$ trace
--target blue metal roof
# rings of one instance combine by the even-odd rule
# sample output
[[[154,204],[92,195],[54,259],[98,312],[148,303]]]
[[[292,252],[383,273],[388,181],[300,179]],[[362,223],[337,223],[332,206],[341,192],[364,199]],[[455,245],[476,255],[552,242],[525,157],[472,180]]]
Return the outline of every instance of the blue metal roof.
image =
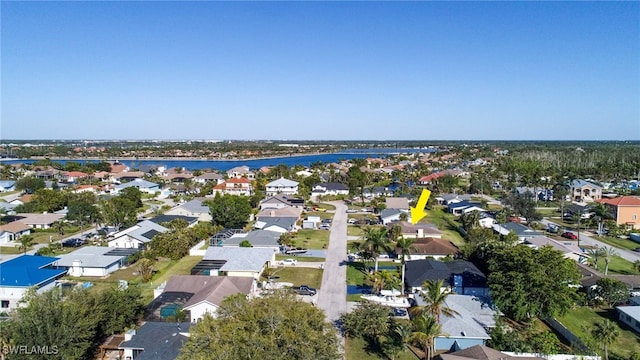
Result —
[[[65,269],[61,269],[45,268],[60,259],[54,257],[50,257],[29,255],[23,255],[0,264],[0,286],[28,287],[37,286],[59,276],[63,276],[68,271]]]

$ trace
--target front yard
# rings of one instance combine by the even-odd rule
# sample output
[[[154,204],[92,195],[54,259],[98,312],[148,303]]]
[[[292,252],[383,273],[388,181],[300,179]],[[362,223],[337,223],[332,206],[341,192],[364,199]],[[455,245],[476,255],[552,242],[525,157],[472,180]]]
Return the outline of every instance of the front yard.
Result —
[[[292,239],[295,243],[294,247],[300,247],[308,249],[326,249],[329,243],[329,239],[330,231],[326,230],[304,229],[300,229],[294,234],[292,234]]]
[[[427,216],[420,221],[420,223],[431,223],[444,233],[443,238],[452,242],[459,247],[465,243],[465,241],[457,229],[457,217],[444,211],[443,207],[434,207],[430,210],[426,210]]]
[[[368,270],[374,266],[374,262],[368,262],[365,264],[360,261],[352,262],[347,263],[347,286],[367,288],[368,287],[366,279],[368,272]],[[379,261],[378,265],[379,271],[388,271],[397,275],[399,280],[401,273],[401,264],[391,261]],[[361,301],[361,292],[356,293],[347,294],[347,301]]]
[[[280,277],[278,281],[291,283],[295,286],[306,285],[318,289],[321,287],[323,269],[307,268],[298,268],[291,266],[293,267],[287,267],[277,268],[273,271],[273,275]]]

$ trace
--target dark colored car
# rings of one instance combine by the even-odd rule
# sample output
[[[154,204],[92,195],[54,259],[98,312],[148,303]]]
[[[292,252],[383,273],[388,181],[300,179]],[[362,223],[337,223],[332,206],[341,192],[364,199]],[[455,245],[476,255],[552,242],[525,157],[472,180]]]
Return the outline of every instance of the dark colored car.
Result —
[[[565,238],[574,240],[578,239],[578,236],[575,234],[571,232],[565,231],[567,232],[563,232],[561,236]]]
[[[87,243],[86,240],[85,240],[78,238],[71,238],[62,242],[62,246],[65,247],[79,247],[86,244]]]
[[[633,250],[635,252],[640,252],[640,247],[638,247]]]
[[[391,314],[393,315],[391,316],[406,316],[407,314],[407,310],[399,308],[392,308]]]

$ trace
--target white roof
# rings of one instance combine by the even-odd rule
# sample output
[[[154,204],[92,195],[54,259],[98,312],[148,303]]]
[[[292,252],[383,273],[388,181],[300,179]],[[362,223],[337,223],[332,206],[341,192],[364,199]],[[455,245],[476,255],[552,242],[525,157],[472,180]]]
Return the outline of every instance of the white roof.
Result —
[[[640,321],[640,306],[618,306],[617,308],[619,311],[624,313],[630,316],[637,321]]]
[[[298,186],[299,183],[295,181],[284,178],[280,178],[280,179],[275,180],[267,184],[266,183],[266,187],[293,187]]]
[[[203,260],[226,260],[226,262],[220,269],[220,271],[243,271],[258,272],[262,270],[265,264],[273,259],[275,253],[272,248],[254,248],[232,247],[209,247],[204,255]]]
[[[86,246],[64,255],[60,255],[56,265],[66,267],[72,267],[74,261],[80,261],[82,267],[91,267],[98,268],[107,267],[117,262],[126,257],[125,255],[112,256],[112,255],[107,256],[105,254],[115,249],[110,247],[90,246]]]

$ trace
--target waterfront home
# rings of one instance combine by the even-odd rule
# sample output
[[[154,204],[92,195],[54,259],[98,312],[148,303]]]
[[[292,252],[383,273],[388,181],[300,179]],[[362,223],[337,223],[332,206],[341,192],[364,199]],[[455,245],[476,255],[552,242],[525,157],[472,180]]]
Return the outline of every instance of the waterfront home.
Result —
[[[297,194],[298,190],[298,182],[281,177],[281,178],[270,182],[266,184],[266,196],[272,196],[278,194],[289,195],[293,195]]]
[[[206,172],[194,178],[194,182],[195,182],[202,185],[207,184],[205,183],[210,182],[217,185],[223,182],[224,182],[224,178],[221,174],[213,172]]]
[[[210,208],[206,205],[203,204],[203,198],[196,198],[183,204],[177,206],[164,213],[167,215],[179,215],[191,217],[197,217],[199,221],[209,222],[213,219],[210,214]]]
[[[239,166],[228,170],[226,173],[228,178],[235,178],[244,177],[248,179],[252,180],[255,178],[255,174],[252,172],[248,166]]]
[[[57,281],[67,273],[66,269],[57,269],[54,265],[58,258],[52,257],[29,255],[23,255],[1,263],[0,264],[0,312],[5,312],[18,307],[19,302],[28,290],[35,289],[37,293],[41,293],[54,287]]]

